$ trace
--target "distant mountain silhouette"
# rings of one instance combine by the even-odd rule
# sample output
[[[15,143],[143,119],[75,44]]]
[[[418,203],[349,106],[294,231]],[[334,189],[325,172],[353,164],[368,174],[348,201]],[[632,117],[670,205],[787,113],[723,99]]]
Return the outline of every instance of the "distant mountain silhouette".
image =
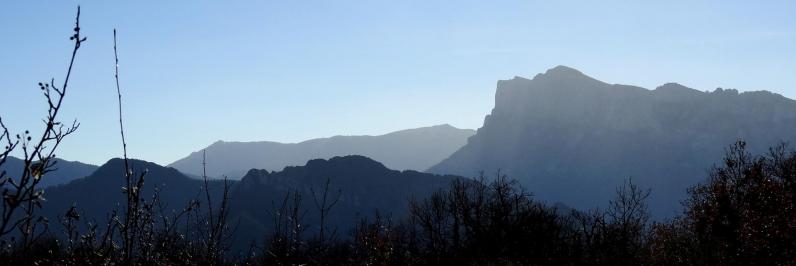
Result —
[[[330,186],[329,192],[330,198],[340,193],[340,200],[330,213],[327,225],[337,229],[340,236],[345,237],[362,218],[371,217],[378,211],[382,215],[403,219],[408,213],[408,204],[410,199],[415,198],[420,199],[425,198],[438,189],[448,187],[453,180],[459,177],[428,174],[410,170],[402,171],[390,170],[380,163],[363,156],[345,156],[332,158],[328,160],[320,159],[310,160],[304,166],[286,167],[282,172],[270,172],[266,170],[251,170],[241,180],[233,191],[232,213],[241,217],[240,228],[246,232],[254,232],[254,234],[239,235],[239,241],[246,243],[270,232],[275,210],[289,191],[298,191],[303,197],[302,209],[308,210],[304,222],[309,225],[308,233],[316,232],[319,227],[319,216],[313,201],[312,188],[319,198],[321,194],[328,179]]]
[[[38,186],[41,187],[45,187],[67,183],[73,180],[87,176],[94,172],[98,167],[94,165],[73,161],[69,161],[57,158],[56,157],[55,171],[47,173],[41,180]],[[18,178],[21,176],[24,169],[24,161],[18,158],[9,156],[4,164],[0,167],[0,171],[6,171],[7,176],[14,178]]]
[[[447,157],[466,143],[466,139],[474,134],[475,130],[454,128],[448,124],[435,126],[398,131],[378,136],[338,136],[310,140],[298,143],[290,144],[265,141],[259,142],[217,142],[207,147],[207,164],[208,176],[219,177],[226,175],[232,179],[238,179],[250,169],[280,170],[286,166],[301,165],[311,159],[350,155],[363,155],[383,163],[391,169],[423,171]],[[187,174],[201,176],[202,172],[202,152],[198,151],[169,165]]]
[[[518,179],[540,198],[582,209],[606,204],[622,180],[633,177],[635,183],[652,189],[650,205],[656,217],[670,216],[676,211],[688,187],[706,178],[708,168],[722,158],[724,149],[741,137],[760,152],[780,142],[796,140],[796,101],[766,91],[746,92],[718,89],[712,92],[702,92],[674,83],[669,83],[652,90],[633,86],[608,84],[589,77],[572,68],[560,66],[529,79],[519,77],[498,81],[494,109],[485,119],[484,124],[465,146],[440,163],[430,168],[428,172],[473,176],[480,171],[491,173],[499,170],[513,178]]]

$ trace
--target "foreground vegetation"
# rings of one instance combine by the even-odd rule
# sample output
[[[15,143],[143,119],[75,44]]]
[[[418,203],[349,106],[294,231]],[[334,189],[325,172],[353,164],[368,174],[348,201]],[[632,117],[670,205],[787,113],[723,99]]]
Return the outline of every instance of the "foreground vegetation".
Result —
[[[739,141],[728,149],[723,165],[712,170],[709,179],[690,190],[681,215],[667,222],[650,222],[645,200],[651,191],[641,189],[628,180],[625,185],[617,189],[617,195],[607,209],[584,212],[558,209],[537,201],[514,182],[502,177],[492,180],[456,181],[447,189],[439,191],[429,198],[411,203],[411,216],[397,223],[381,218],[362,222],[354,232],[352,240],[324,243],[277,232],[264,253],[253,259],[266,264],[280,264],[438,265],[442,264],[463,265],[794,265],[796,261],[796,215],[793,211],[796,174],[796,152],[786,150],[786,145],[774,147],[767,156],[753,156],[746,151],[746,143]]]
[[[360,222],[347,237],[336,237],[322,231],[309,235],[303,234],[307,227],[301,220],[306,211],[300,207],[301,194],[289,194],[275,213],[277,224],[265,242],[251,247],[243,252],[230,252],[225,244],[230,233],[225,222],[211,222],[209,217],[225,220],[225,215],[212,208],[206,213],[185,209],[185,217],[163,215],[150,211],[151,206],[144,207],[137,223],[144,225],[127,249],[123,229],[115,236],[107,237],[109,228],[91,227],[85,232],[79,232],[69,223],[81,219],[71,210],[64,215],[63,225],[65,236],[50,231],[30,242],[5,239],[0,259],[9,265],[38,264],[80,265],[107,264],[223,264],[288,265],[428,265],[451,264],[480,265],[794,265],[796,258],[794,198],[796,174],[796,153],[783,145],[773,148],[766,156],[753,156],[746,151],[746,144],[740,141],[728,149],[723,165],[714,168],[706,181],[690,190],[682,214],[669,221],[651,223],[645,201],[650,191],[639,188],[629,180],[621,187],[606,209],[582,212],[554,207],[534,200],[532,195],[504,176],[491,179],[457,180],[428,198],[409,202],[411,214],[403,220],[380,216]],[[325,203],[319,201],[319,211],[333,210],[335,198]],[[187,226],[174,226],[174,221],[188,222],[198,218]]]
[[[409,217],[376,217],[361,221],[348,236],[338,237],[332,228],[326,228],[322,218],[335,208],[338,198],[327,189],[312,196],[321,218],[320,230],[312,235],[305,234],[307,226],[303,221],[307,210],[301,208],[302,194],[288,193],[274,215],[275,225],[265,242],[253,245],[246,251],[230,251],[230,243],[236,232],[228,216],[229,186],[225,183],[220,195],[212,195],[205,176],[204,192],[177,211],[166,212],[156,192],[145,198],[141,192],[148,173],[132,171],[127,159],[121,111],[121,91],[116,72],[121,134],[126,171],[119,176],[126,181],[121,192],[127,197],[124,205],[109,211],[104,222],[82,218],[77,205],[65,211],[58,221],[49,221],[38,213],[45,201],[39,183],[42,177],[54,170],[55,151],[64,138],[77,130],[79,123],[64,127],[57,117],[65,95],[75,56],[85,38],[80,35],[79,10],[73,36],[74,48],[64,84],[56,89],[53,80],[39,84],[49,105],[42,137],[33,139],[28,132],[13,136],[2,122],[0,138],[6,145],[0,155],[0,166],[15,149],[24,153],[24,170],[21,176],[8,177],[0,173],[3,200],[0,224],[0,262],[4,265],[211,265],[234,264],[297,265],[430,265],[449,264],[482,265],[796,265],[796,213],[794,209],[794,192],[796,188],[796,153],[784,144],[773,148],[765,155],[751,155],[742,140],[728,148],[722,165],[714,167],[706,181],[690,189],[681,214],[669,221],[651,222],[645,201],[651,192],[626,181],[606,209],[583,211],[565,209],[536,201],[532,194],[507,177],[499,175],[490,179],[459,179],[427,198],[409,201]]]

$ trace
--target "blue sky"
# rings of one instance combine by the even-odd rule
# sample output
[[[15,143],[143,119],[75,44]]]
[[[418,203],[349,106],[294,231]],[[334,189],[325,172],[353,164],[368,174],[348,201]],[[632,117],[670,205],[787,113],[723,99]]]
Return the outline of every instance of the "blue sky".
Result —
[[[140,1],[120,3],[109,1],[13,1],[0,4],[0,32],[4,37],[0,49],[0,116],[18,133],[28,128],[37,134],[46,107],[36,84],[52,77],[62,81],[71,47],[69,40],[77,3],[82,6],[81,27],[88,40],[80,51],[62,115],[63,120],[79,119],[82,128],[62,145],[58,157],[98,164],[120,155],[113,71],[112,29],[118,28],[121,78],[130,156],[167,164],[217,140],[238,141],[268,140],[290,142],[335,135],[381,134],[396,130],[446,123],[463,128],[478,128],[492,108],[496,80],[519,76],[531,77],[557,65],[567,65],[603,81],[653,88],[667,82],[677,82],[697,89],[736,88],[742,91],[766,89],[796,99],[796,4],[790,1],[394,1]]]

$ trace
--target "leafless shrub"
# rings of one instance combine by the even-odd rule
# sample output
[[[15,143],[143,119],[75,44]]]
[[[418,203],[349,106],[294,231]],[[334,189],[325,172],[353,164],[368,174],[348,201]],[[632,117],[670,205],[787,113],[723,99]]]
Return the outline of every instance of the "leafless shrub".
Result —
[[[319,230],[318,237],[320,243],[323,244],[327,240],[325,234],[327,229],[326,220],[329,213],[332,209],[339,201],[343,191],[338,189],[337,194],[331,197],[330,199],[329,188],[331,180],[327,178],[323,191],[322,195],[317,195],[313,187],[310,188],[313,198],[315,206],[319,214],[320,220]],[[336,229],[331,233],[332,241],[336,236]]]
[[[0,173],[0,187],[3,191],[2,213],[0,217],[0,238],[3,242],[4,247],[19,245],[25,250],[47,231],[48,222],[46,218],[35,213],[41,208],[44,201],[44,191],[37,185],[46,174],[56,170],[55,154],[62,141],[78,129],[79,124],[75,121],[68,125],[57,119],[66,95],[73,66],[78,50],[86,39],[80,35],[80,8],[78,7],[75,23],[74,33],[70,38],[74,43],[72,54],[64,81],[60,88],[56,86],[54,78],[47,82],[38,83],[40,89],[43,93],[48,105],[47,116],[43,119],[44,129],[40,137],[34,138],[29,131],[13,136],[0,118],[0,127],[2,131],[0,138],[6,144],[0,154],[0,165],[4,165],[10,154],[19,148],[22,154],[24,166],[21,176],[14,177],[6,176],[5,172]],[[18,233],[19,239],[13,238],[7,241],[6,237],[14,231]]]
[[[261,256],[260,263],[266,264],[287,265],[292,265],[304,260],[302,256],[306,250],[306,241],[303,236],[307,226],[302,222],[308,211],[301,208],[302,198],[302,194],[297,192],[287,192],[278,208],[273,208],[276,210],[273,215],[273,230],[267,241]]]

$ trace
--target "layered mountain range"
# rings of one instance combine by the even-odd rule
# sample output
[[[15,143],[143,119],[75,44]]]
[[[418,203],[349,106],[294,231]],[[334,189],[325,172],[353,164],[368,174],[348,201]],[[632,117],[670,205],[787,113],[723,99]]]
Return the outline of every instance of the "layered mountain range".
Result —
[[[796,139],[796,101],[768,92],[743,92],[719,89],[704,93],[672,82],[651,90],[638,87],[604,83],[573,69],[560,66],[529,79],[519,77],[498,82],[494,108],[477,132],[459,129],[446,125],[400,131],[378,136],[340,136],[289,144],[270,142],[217,142],[207,148],[208,176],[243,177],[232,186],[231,216],[238,221],[247,241],[259,239],[272,228],[274,211],[289,192],[303,194],[302,209],[314,209],[313,198],[328,183],[333,195],[340,194],[340,201],[326,221],[344,231],[361,219],[378,212],[399,218],[406,215],[408,201],[425,197],[458,177],[493,176],[498,172],[518,180],[540,200],[581,210],[605,206],[614,195],[616,187],[629,178],[642,187],[653,189],[648,204],[656,217],[663,218],[674,215],[688,188],[706,178],[709,168],[721,159],[725,148],[738,139],[745,139],[756,153],[765,152],[769,146]],[[114,159],[100,167],[59,161],[59,170],[42,178],[55,185],[46,189],[45,214],[53,219],[73,205],[84,211],[86,216],[99,220],[123,201],[123,160]],[[143,161],[132,161],[135,171],[148,170],[145,197],[157,187],[167,208],[179,209],[197,196],[204,183],[190,175],[201,175],[202,154],[197,152],[166,167]],[[318,216],[308,215],[305,222],[317,229]],[[22,168],[11,157],[4,167],[11,169]],[[213,194],[220,194],[220,182],[211,182]],[[428,169],[429,174],[406,169]]]
[[[337,156],[354,155],[363,155],[380,162],[391,169],[423,171],[447,157],[466,143],[467,138],[474,134],[474,130],[456,128],[446,124],[434,126],[403,130],[377,136],[338,136],[308,140],[300,143],[282,143],[266,141],[252,142],[229,142],[219,141],[205,148],[208,176],[215,177],[227,176],[232,179],[239,179],[250,169],[280,170],[287,166],[302,165],[309,160],[321,158],[326,159]],[[202,176],[202,151],[200,150],[168,165],[188,174],[198,176]]]
[[[318,231],[320,224],[318,211],[314,200],[321,200],[322,193],[327,192],[329,202],[336,202],[326,218],[325,226],[337,232],[336,237],[347,237],[350,231],[360,220],[379,215],[399,218],[406,217],[409,200],[422,199],[439,189],[447,187],[457,177],[430,174],[409,170],[402,171],[390,170],[382,164],[364,156],[345,156],[328,159],[313,159],[300,166],[290,166],[279,172],[252,169],[239,181],[232,183],[230,189],[229,216],[236,226],[235,247],[244,248],[253,241],[259,243],[272,231],[275,218],[285,197],[299,194],[302,199],[298,206],[302,213],[308,236]],[[63,185],[46,188],[47,203],[43,205],[43,214],[52,221],[57,221],[74,205],[83,219],[104,223],[112,210],[123,212],[126,198],[123,192],[124,182],[124,160],[112,159],[88,176]],[[201,206],[206,206],[203,190],[203,181],[189,177],[173,168],[139,160],[130,160],[134,173],[146,172],[142,198],[151,200],[157,188],[160,202],[157,206],[167,215],[179,212],[193,200],[200,202]],[[220,181],[211,181],[209,186],[214,202],[218,206],[223,186]]]
[[[656,217],[671,216],[679,207],[679,200],[685,196],[687,188],[705,179],[709,168],[721,159],[725,148],[739,139],[746,140],[755,152],[764,152],[771,145],[796,140],[796,101],[765,91],[747,92],[719,89],[709,92],[698,91],[675,83],[669,83],[652,90],[626,85],[610,84],[594,79],[572,68],[558,66],[530,79],[518,77],[498,82],[494,108],[477,132],[463,147],[441,162],[430,168],[428,172],[473,176],[484,170],[488,176],[498,171],[518,180],[540,199],[562,203],[581,209],[603,206],[614,196],[615,188],[628,178],[640,185],[651,189],[650,206]]]

